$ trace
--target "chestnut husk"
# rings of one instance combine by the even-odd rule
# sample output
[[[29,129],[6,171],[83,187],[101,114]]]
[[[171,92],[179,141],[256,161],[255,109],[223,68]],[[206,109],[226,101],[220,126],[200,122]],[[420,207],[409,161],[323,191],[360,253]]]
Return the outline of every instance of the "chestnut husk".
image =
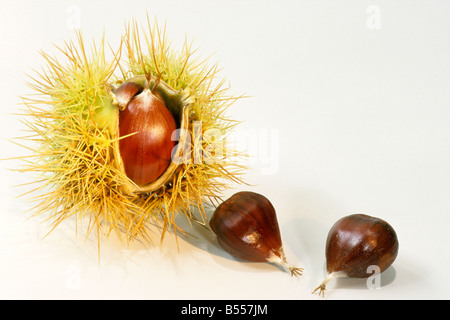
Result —
[[[291,275],[300,276],[303,269],[292,266],[288,263],[284,252],[278,223],[275,210],[271,202],[265,197],[257,193],[247,191],[243,191],[235,194],[218,206],[210,220],[210,226],[222,248],[231,255],[237,258],[248,261],[257,262],[269,262],[274,263],[290,271]]]
[[[377,266],[382,273],[391,266],[395,260],[398,254],[399,245],[397,235],[395,231],[391,225],[382,219],[364,214],[353,214],[340,219],[333,225],[328,234],[326,244],[326,262],[327,276],[320,286],[315,289],[313,293],[319,290],[319,294],[323,295],[328,281],[335,277],[364,278],[368,278],[372,273],[368,272],[369,266]]]

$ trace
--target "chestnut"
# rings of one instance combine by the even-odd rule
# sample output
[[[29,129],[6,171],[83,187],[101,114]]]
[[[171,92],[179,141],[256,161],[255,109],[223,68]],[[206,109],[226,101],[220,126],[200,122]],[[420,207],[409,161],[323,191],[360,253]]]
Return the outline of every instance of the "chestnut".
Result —
[[[119,142],[120,153],[123,161],[125,171],[128,177],[138,185],[144,185],[154,181],[163,174],[171,162],[171,155],[176,142],[172,140],[172,134],[177,128],[175,120],[164,101],[158,93],[157,89],[159,82],[159,77],[155,83],[154,87],[150,90],[150,79],[147,79],[145,88],[141,88],[138,84],[131,82],[127,82],[123,84],[117,89],[117,93],[119,106],[123,108],[119,115],[119,130],[121,138]]]
[[[368,271],[370,266],[377,266],[381,273],[391,266],[398,254],[399,245],[396,232],[390,224],[379,218],[363,214],[353,214],[342,218],[335,223],[329,231],[326,243],[326,260],[327,278],[313,292],[319,290],[319,294],[323,295],[328,281],[335,277],[367,278],[372,274]]]
[[[256,262],[269,262],[274,263],[290,271],[291,275],[300,276],[303,269],[295,267],[287,263],[287,260],[284,252],[279,228],[275,210],[271,202],[264,196],[254,192],[244,191],[236,193],[217,207],[210,221],[211,228],[216,235],[219,243],[225,251],[233,256],[244,260]]]

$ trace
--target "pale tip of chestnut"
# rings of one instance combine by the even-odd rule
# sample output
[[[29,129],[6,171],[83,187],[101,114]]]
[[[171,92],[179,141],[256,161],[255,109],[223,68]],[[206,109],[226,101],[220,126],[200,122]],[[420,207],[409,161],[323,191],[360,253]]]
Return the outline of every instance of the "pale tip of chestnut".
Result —
[[[304,268],[300,268],[295,266],[288,263],[287,259],[282,248],[280,250],[281,253],[281,257],[275,254],[272,255],[266,260],[270,263],[276,264],[288,272],[293,277],[300,277],[303,273]]]
[[[312,294],[316,293],[318,291],[319,296],[325,297],[326,286],[329,281],[334,278],[343,277],[347,277],[347,275],[345,273],[341,272],[332,272],[334,273],[327,274],[327,276],[319,286],[312,291]]]

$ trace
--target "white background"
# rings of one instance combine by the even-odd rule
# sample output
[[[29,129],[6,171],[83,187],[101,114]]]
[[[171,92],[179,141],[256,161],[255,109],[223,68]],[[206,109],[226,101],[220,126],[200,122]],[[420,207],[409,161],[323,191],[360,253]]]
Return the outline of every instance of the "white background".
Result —
[[[236,1],[133,1],[131,5],[123,1],[2,1],[0,16],[0,143],[1,157],[10,157],[27,153],[7,140],[23,134],[18,116],[12,115],[20,105],[19,95],[29,93],[26,74],[45,64],[38,51],[55,52],[53,44],[61,45],[67,40],[75,40],[73,26],[80,25],[88,42],[106,32],[106,38],[114,47],[123,32],[125,22],[133,18],[144,24],[147,14],[167,23],[168,35],[176,48],[182,45],[185,33],[204,58],[215,52],[211,62],[218,62],[236,94],[248,94],[251,98],[240,100],[230,108],[229,116],[242,121],[241,132],[258,132],[258,141],[248,145],[252,159],[245,180],[254,186],[235,186],[224,193],[224,197],[245,189],[262,193],[270,199],[276,208],[285,250],[289,261],[305,268],[304,276],[296,280],[272,265],[239,261],[224,253],[209,234],[199,226],[187,229],[198,238],[185,239],[168,236],[160,247],[157,237],[153,245],[134,242],[129,246],[112,237],[101,244],[101,258],[99,263],[95,235],[84,241],[84,229],[75,234],[74,222],[68,220],[43,240],[49,228],[43,217],[28,219],[26,198],[15,198],[27,188],[12,186],[30,181],[30,176],[6,170],[19,166],[17,161],[0,161],[0,298],[115,299],[323,299],[310,293],[324,278],[324,247],[328,230],[337,219],[352,213],[364,213],[384,218],[396,229],[400,244],[399,255],[392,268],[382,274],[380,289],[369,290],[364,280],[332,280],[326,299],[449,299],[450,234],[450,1]]]

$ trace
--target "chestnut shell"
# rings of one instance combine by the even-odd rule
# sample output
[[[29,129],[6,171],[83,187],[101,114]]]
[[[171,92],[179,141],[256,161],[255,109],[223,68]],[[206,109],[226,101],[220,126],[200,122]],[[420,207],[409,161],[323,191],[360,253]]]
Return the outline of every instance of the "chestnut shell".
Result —
[[[326,247],[327,272],[330,274],[334,272],[344,272],[348,277],[359,278],[367,278],[372,274],[367,272],[367,268],[372,265],[378,266],[381,272],[385,271],[394,261],[397,256],[399,245],[396,233],[392,226],[385,221],[381,219],[363,214],[354,214],[342,218],[336,222],[330,230],[327,238]]]
[[[267,198],[259,194],[247,191],[243,191],[235,194],[217,207],[210,221],[210,225],[213,231],[217,236],[218,241],[225,251],[238,258],[249,261],[258,262],[265,262],[275,256],[282,258],[282,242],[278,224],[274,207]]]

